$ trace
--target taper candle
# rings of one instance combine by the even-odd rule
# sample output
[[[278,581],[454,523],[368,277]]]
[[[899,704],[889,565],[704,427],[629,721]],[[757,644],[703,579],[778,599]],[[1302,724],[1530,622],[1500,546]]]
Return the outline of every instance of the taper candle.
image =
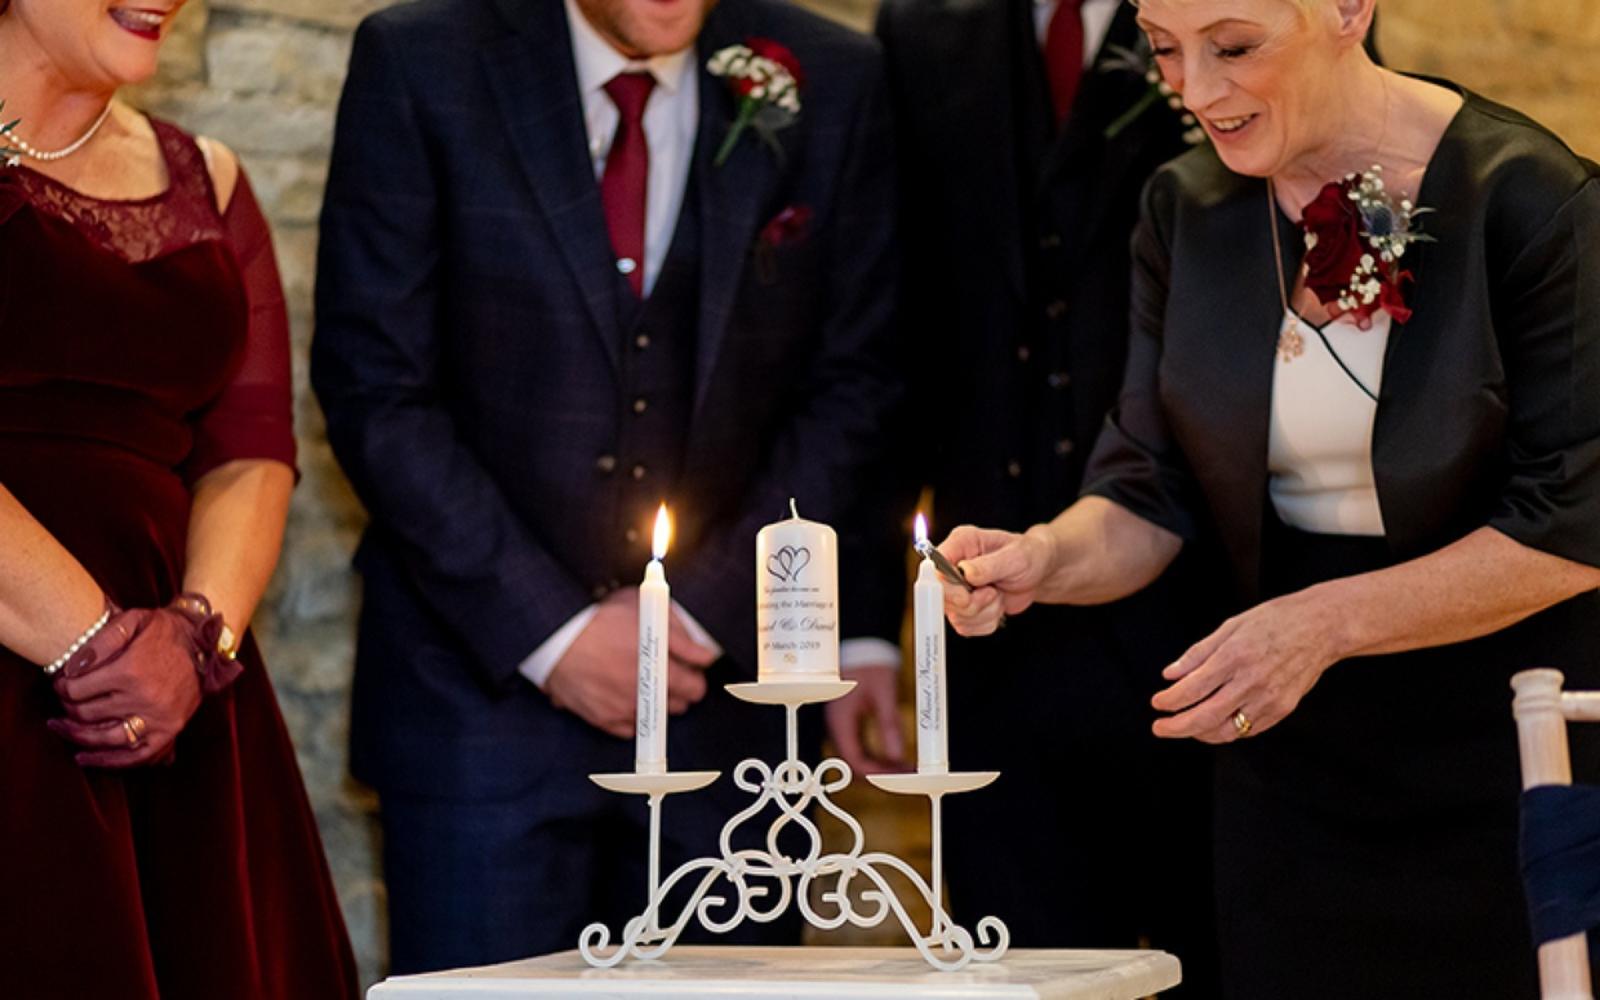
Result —
[[[932,559],[925,556],[920,563],[914,587],[915,694],[918,772],[940,774],[948,772],[948,735],[946,717],[946,643],[943,584]],[[920,552],[928,548],[927,519],[919,512],[915,520],[916,546]]]
[[[667,771],[666,749],[668,640],[671,597],[662,562],[669,544],[671,528],[666,505],[662,504],[658,511],[653,536],[653,558],[647,565],[639,591],[638,661],[636,726],[636,773],[661,774]]]

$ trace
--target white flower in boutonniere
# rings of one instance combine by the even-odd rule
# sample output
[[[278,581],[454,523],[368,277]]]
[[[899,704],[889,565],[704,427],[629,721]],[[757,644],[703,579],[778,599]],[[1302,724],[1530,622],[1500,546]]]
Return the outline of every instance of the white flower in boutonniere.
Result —
[[[781,161],[784,155],[775,133],[797,122],[801,109],[799,93],[805,79],[799,62],[787,47],[768,39],[752,37],[745,44],[729,46],[717,51],[708,61],[707,69],[712,75],[727,79],[738,106],[736,117],[714,160],[716,167],[724,164],[746,127],[751,128]]]
[[[1147,44],[1142,40],[1137,50],[1111,44],[1106,47],[1111,56],[1100,64],[1099,72],[1129,72],[1142,76],[1149,87],[1138,100],[1106,128],[1104,137],[1111,140],[1152,107],[1162,103],[1178,118],[1184,129],[1183,138],[1188,145],[1195,146],[1207,142],[1207,135],[1193,114],[1184,110],[1182,98],[1164,79]]]

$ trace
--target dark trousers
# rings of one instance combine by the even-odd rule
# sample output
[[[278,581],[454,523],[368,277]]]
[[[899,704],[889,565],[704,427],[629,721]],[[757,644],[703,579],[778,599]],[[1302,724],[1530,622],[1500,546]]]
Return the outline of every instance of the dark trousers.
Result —
[[[1214,1000],[1219,994],[1211,873],[1211,761],[1208,749],[1195,743],[1158,741],[1148,729],[1156,714],[1147,703],[1169,650],[1131,652],[1093,609],[1035,607],[986,640],[953,643],[949,679],[952,765],[961,770],[999,769],[1002,777],[987,789],[946,799],[945,867],[953,917],[969,928],[985,915],[1000,917],[1010,929],[1013,948],[1160,948],[1180,957],[1184,985],[1162,996]]]

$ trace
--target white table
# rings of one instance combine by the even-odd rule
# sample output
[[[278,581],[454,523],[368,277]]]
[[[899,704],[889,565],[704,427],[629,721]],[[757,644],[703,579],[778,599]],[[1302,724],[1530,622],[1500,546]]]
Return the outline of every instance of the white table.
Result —
[[[679,946],[659,962],[631,962],[610,970],[592,969],[573,951],[494,966],[392,978],[371,988],[367,1000],[517,1000],[554,997],[691,1000],[749,998],[825,998],[835,1000],[1028,998],[1032,1000],[1136,1000],[1177,984],[1182,976],[1178,959],[1162,951],[1012,950],[999,963],[974,963],[956,973],[933,971],[912,948]]]

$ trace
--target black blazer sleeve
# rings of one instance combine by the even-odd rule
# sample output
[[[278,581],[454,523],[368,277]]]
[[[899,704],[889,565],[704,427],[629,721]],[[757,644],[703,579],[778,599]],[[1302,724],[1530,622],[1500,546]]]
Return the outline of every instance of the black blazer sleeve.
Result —
[[[440,234],[438,186],[401,59],[386,40],[381,19],[369,19],[357,34],[340,110],[322,220],[316,297],[317,327],[312,349],[311,381],[326,414],[329,444],[420,595],[470,650],[491,688],[513,683],[519,663],[555,630],[589,603],[588,593],[550,555],[508,505],[499,487],[460,439],[447,403],[441,359],[450,321],[441,311],[438,288]]]
[[[1509,476],[1489,525],[1525,545],[1582,563],[1600,566],[1600,271],[1600,177],[1591,175],[1522,246],[1493,291],[1494,319],[1505,371],[1509,410],[1507,425]]]
[[[1197,538],[1196,507],[1197,489],[1184,458],[1169,429],[1160,400],[1159,372],[1172,262],[1171,234],[1175,192],[1169,172],[1157,173],[1145,187],[1140,221],[1132,238],[1132,274],[1129,345],[1123,385],[1117,405],[1109,415],[1089,461],[1081,494],[1105,497],[1149,521],[1190,540]]]

